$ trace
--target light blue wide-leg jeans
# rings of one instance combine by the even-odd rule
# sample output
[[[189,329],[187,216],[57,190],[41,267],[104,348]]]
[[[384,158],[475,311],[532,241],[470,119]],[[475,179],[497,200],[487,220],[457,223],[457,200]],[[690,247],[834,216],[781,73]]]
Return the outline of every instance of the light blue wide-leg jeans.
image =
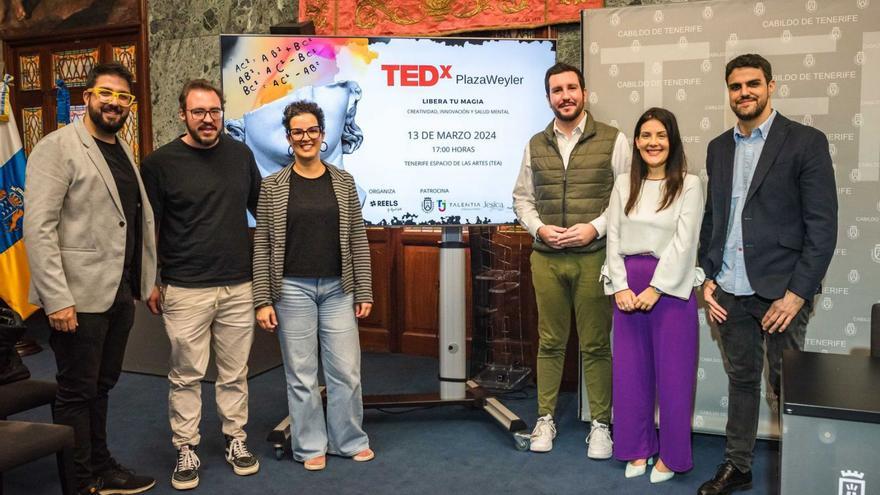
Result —
[[[284,277],[281,298],[275,305],[279,325],[278,333],[286,376],[288,401],[291,420],[291,440],[294,460],[301,462],[327,453],[344,456],[352,456],[369,447],[369,440],[362,427],[363,413],[359,336],[352,295],[343,292],[340,277],[318,278],[304,278]],[[318,347],[319,341],[327,391],[327,419],[325,423],[318,381]]]

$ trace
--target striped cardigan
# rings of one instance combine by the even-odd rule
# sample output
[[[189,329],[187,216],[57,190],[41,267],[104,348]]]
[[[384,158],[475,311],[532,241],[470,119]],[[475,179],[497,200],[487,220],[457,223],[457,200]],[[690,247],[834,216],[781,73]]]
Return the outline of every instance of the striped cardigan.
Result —
[[[253,273],[253,297],[255,308],[274,304],[280,299],[284,265],[287,229],[287,214],[292,164],[262,180],[256,216],[257,223],[254,240]],[[342,288],[347,293],[353,293],[355,303],[373,302],[372,291],[370,255],[366,231],[353,177],[347,172],[325,163],[331,177],[332,186],[339,205],[339,233],[342,267]]]

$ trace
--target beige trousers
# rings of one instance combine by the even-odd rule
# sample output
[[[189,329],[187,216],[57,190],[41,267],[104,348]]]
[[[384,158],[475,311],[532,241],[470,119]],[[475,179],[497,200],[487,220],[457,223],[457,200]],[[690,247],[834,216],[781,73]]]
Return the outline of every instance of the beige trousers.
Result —
[[[247,365],[254,334],[254,312],[251,282],[237,285],[205,288],[187,288],[169,285],[164,286],[162,293],[163,318],[171,346],[170,368],[169,415],[173,444],[177,449],[186,444],[195,446],[200,443],[199,427],[202,407],[201,394],[201,381],[205,375],[212,347],[214,352],[218,375],[215,386],[217,412],[222,422],[222,434],[242,440],[246,439],[244,428],[248,419],[248,402]]]

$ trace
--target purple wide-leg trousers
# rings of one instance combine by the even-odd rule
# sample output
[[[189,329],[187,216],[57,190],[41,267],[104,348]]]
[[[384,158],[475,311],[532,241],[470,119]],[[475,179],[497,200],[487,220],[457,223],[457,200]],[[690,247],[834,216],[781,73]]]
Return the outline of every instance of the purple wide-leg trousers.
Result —
[[[658,453],[666,466],[676,472],[689,471],[693,466],[691,440],[691,426],[694,398],[698,344],[697,304],[693,291],[687,301],[664,294],[650,311],[622,312],[615,305],[613,317],[613,348],[612,352],[613,382],[614,458],[624,461],[648,458]],[[649,286],[658,260],[649,254],[625,257],[628,286],[637,295]],[[659,439],[654,422],[655,401],[659,401]]]

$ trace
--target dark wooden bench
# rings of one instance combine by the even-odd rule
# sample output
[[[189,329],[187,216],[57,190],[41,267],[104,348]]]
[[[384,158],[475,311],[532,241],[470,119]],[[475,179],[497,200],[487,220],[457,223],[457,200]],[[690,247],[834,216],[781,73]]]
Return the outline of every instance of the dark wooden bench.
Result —
[[[26,464],[51,454],[56,454],[61,488],[64,495],[71,495],[75,492],[72,456],[72,450],[74,443],[74,432],[70,426],[5,420],[8,416],[41,406],[52,404],[55,398],[56,386],[55,382],[28,379],[0,385],[0,495],[3,494],[3,473],[18,466]]]

